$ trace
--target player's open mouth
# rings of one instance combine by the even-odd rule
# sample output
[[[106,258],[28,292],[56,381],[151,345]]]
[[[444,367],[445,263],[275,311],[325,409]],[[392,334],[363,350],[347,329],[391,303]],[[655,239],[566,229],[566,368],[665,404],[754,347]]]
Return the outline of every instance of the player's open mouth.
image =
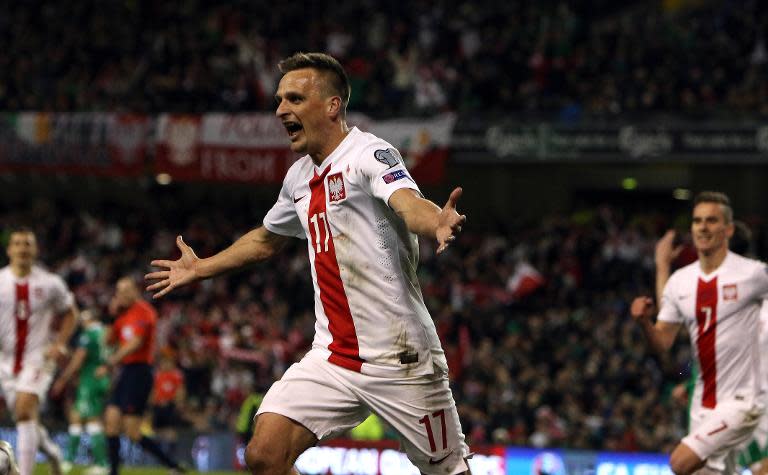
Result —
[[[303,128],[303,127],[300,123],[296,122],[288,121],[290,122],[284,122],[283,124],[287,131],[290,139],[295,139],[298,134]]]

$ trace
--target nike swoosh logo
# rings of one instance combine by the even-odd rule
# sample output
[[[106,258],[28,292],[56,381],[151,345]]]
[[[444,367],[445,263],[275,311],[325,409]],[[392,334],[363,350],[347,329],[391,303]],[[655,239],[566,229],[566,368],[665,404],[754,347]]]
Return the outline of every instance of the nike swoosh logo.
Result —
[[[678,296],[678,300],[683,300],[688,298],[692,295],[691,294],[688,294],[684,295],[680,295]]]
[[[447,459],[453,452],[454,451],[450,451],[447,455],[437,460],[433,460],[431,457],[429,460],[429,464],[432,465],[436,465],[441,463]]]
[[[302,196],[298,198],[294,198],[294,203],[296,203],[303,199],[303,198],[307,196],[306,195],[302,195]]]

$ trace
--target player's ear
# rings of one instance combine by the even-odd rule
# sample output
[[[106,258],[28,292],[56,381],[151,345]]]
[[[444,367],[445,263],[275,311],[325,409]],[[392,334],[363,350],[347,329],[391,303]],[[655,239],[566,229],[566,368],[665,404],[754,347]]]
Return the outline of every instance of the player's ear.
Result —
[[[327,101],[327,114],[330,118],[335,120],[340,114],[342,105],[341,98],[338,96],[330,96]]]
[[[735,227],[733,222],[732,222],[728,224],[726,228],[726,235],[728,239],[731,239],[733,236],[735,231]]]

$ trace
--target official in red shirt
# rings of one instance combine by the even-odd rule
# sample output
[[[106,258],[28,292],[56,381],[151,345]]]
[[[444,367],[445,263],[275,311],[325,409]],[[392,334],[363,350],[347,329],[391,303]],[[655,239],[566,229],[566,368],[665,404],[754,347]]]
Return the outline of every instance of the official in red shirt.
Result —
[[[108,442],[110,465],[110,475],[118,475],[120,460],[120,432],[122,427],[126,435],[145,450],[153,455],[163,464],[175,471],[184,471],[177,462],[164,452],[154,439],[141,434],[140,427],[153,385],[153,374],[154,350],[157,328],[157,313],[153,306],[143,299],[139,287],[131,277],[124,277],[117,281],[115,294],[110,303],[110,313],[117,317],[109,333],[108,342],[116,346],[114,353],[108,359],[106,365],[96,370],[105,373],[113,367],[117,372],[114,387],[106,410],[105,421],[105,430]]]

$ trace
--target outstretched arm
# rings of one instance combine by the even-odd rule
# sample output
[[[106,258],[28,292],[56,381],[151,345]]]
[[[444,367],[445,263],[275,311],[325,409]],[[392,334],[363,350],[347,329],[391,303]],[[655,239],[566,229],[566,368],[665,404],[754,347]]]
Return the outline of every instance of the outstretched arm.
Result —
[[[673,323],[657,320],[655,324],[650,321],[655,312],[655,310],[652,299],[648,297],[638,297],[631,303],[631,314],[633,319],[640,325],[643,332],[651,347],[655,352],[660,353],[666,352],[673,344],[681,325],[677,323]]]
[[[181,252],[181,256],[177,261],[163,260],[153,260],[150,265],[166,269],[147,274],[144,280],[157,282],[148,286],[146,290],[156,292],[152,297],[156,299],[165,295],[174,289],[202,279],[209,278],[229,271],[238,269],[259,261],[267,259],[283,249],[289,238],[269,231],[263,226],[250,231],[224,250],[210,257],[202,259],[198,258],[193,249],[184,242],[181,236],[177,236],[177,245]]]
[[[462,188],[455,188],[450,195],[446,204],[442,209],[432,202],[419,196],[417,192],[408,188],[403,188],[394,192],[389,199],[389,204],[392,208],[405,222],[410,231],[424,237],[436,239],[438,243],[437,254],[444,251],[461,231],[463,225],[466,221],[466,215],[459,215],[456,210],[456,203],[462,193]]]

